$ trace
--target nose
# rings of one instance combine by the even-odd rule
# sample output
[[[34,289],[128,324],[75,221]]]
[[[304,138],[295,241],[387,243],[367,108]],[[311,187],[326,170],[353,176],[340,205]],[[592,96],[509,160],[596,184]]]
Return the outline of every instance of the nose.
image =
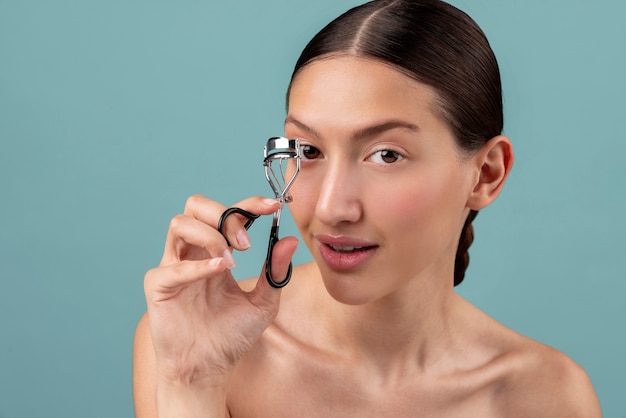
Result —
[[[336,226],[342,223],[355,223],[361,219],[363,211],[362,204],[360,198],[359,176],[355,169],[345,164],[338,162],[328,164],[321,182],[319,194],[316,206],[316,216],[322,223],[331,226]]]

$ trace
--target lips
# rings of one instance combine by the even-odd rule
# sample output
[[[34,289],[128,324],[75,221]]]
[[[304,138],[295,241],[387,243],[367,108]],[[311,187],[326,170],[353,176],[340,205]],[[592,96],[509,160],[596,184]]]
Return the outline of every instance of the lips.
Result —
[[[321,235],[316,235],[315,238],[318,244],[320,254],[323,261],[329,267],[334,270],[344,271],[358,269],[364,267],[375,255],[379,247],[374,243],[360,238],[345,236]]]
[[[368,248],[368,247],[345,246],[337,246],[329,245],[330,248],[337,252],[350,253],[360,251],[362,251]]]

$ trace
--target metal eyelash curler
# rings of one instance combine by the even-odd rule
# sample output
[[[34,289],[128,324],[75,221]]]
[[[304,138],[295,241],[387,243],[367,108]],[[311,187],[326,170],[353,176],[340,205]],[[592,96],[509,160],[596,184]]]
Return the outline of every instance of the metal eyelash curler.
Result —
[[[289,191],[300,170],[301,152],[299,139],[290,139],[283,137],[273,137],[268,140],[264,149],[264,166],[265,176],[275,194],[276,199],[282,203],[290,203],[293,199]],[[280,208],[273,214],[273,221],[269,239],[268,248],[265,264],[265,275],[268,282],[273,288],[282,288],[290,281],[292,270],[292,263],[290,262],[287,274],[283,281],[277,282],[272,278],[271,267],[271,259],[274,246],[279,240],[278,234],[282,209]],[[238,207],[227,208],[221,216],[218,223],[218,230],[226,239],[228,245],[230,245],[224,231],[224,224],[227,217],[234,213],[244,216],[247,220],[243,227],[247,230],[260,215],[254,214]],[[286,176],[286,164],[291,159],[295,159],[296,167],[294,172],[288,182]],[[277,163],[278,171],[274,170],[273,163]]]

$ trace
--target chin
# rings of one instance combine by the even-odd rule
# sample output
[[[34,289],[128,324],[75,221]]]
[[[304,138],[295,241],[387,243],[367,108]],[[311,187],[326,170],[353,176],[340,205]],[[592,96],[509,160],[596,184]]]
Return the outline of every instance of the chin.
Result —
[[[340,273],[332,271],[325,271],[321,271],[323,283],[328,293],[333,299],[342,304],[355,306],[364,305],[371,302],[377,298],[371,284],[379,279],[372,278],[362,272]]]

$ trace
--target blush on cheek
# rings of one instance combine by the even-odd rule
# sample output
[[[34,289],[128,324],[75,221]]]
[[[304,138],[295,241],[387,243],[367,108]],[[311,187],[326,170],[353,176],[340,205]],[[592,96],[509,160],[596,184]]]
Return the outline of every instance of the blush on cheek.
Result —
[[[424,219],[432,218],[431,211],[433,196],[415,191],[408,193],[404,191],[396,193],[392,196],[386,195],[383,197],[379,193],[376,200],[377,212],[376,217],[384,217],[395,224],[389,226],[388,230],[393,230],[400,232],[411,230],[418,224],[422,223]]]
[[[400,181],[389,182],[376,191],[370,190],[371,209],[376,208],[376,212],[383,211],[387,216],[391,216],[398,219],[408,219],[413,218],[432,204],[436,199],[438,191],[436,186],[421,181],[412,184]]]
[[[385,217],[393,221],[395,225],[391,228],[400,232],[408,232],[420,234],[435,230],[440,228],[444,228],[451,223],[453,214],[457,209],[458,191],[456,191],[452,180],[434,176],[431,181],[420,180],[419,182],[412,181],[411,184],[399,184],[399,182],[387,187],[378,193],[373,193],[372,208],[376,207],[376,217]]]

